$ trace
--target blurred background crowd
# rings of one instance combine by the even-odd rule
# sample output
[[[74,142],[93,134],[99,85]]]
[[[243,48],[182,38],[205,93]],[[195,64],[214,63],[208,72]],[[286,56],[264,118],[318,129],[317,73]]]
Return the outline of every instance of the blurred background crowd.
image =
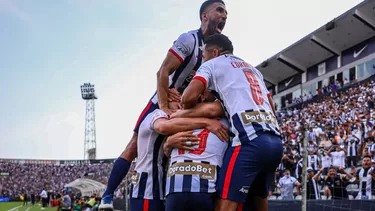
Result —
[[[277,170],[274,188],[270,195],[279,196],[286,198],[294,197],[300,193],[299,191],[303,164],[302,153],[307,149],[307,167],[308,171],[315,175],[320,171],[318,185],[318,190],[323,197],[331,197],[333,193],[327,194],[324,188],[329,186],[326,176],[331,176],[344,175],[353,176],[362,167],[362,163],[364,156],[369,156],[370,162],[375,162],[374,149],[375,121],[374,99],[375,89],[375,85],[373,81],[369,81],[344,88],[350,84],[337,81],[328,86],[317,91],[318,95],[322,95],[318,101],[303,104],[300,109],[294,108],[288,108],[278,113],[278,119],[280,123],[284,147],[284,155],[280,164]],[[358,183],[342,180],[341,188],[340,192],[345,192],[341,198],[357,197],[358,193]],[[313,96],[305,93],[305,98],[295,99],[296,103],[300,103],[307,100],[311,100]],[[306,137],[308,144],[305,150],[303,146],[303,142]]]

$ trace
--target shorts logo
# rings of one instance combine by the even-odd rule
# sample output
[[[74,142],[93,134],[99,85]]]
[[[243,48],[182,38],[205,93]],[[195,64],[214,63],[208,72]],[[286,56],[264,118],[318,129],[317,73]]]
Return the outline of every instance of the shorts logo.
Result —
[[[249,188],[249,186],[244,186],[238,191],[246,194],[248,194]]]
[[[135,171],[131,177],[131,183],[134,185],[138,184],[140,175],[140,173],[136,172]]]
[[[213,165],[202,163],[187,162],[183,162],[181,163],[176,163],[169,167],[168,172],[168,177],[170,177],[176,174],[189,175],[193,175],[198,174],[202,180],[203,179],[213,180],[215,179],[216,171],[216,167]]]
[[[252,112],[242,112],[241,115],[244,124],[248,124],[252,122],[263,122],[267,124],[273,124],[277,126],[278,125],[277,122],[276,118],[271,113],[267,112],[254,111]]]

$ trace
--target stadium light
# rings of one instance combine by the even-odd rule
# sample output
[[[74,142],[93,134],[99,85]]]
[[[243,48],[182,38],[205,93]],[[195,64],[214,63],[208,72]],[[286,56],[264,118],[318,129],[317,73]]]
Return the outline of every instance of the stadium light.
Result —
[[[90,83],[84,83],[81,87],[81,91],[82,99],[86,101],[86,107],[85,126],[85,130],[84,151],[84,159],[92,160],[96,159],[96,133],[95,112],[95,100],[98,99],[95,93],[95,85],[94,85]]]

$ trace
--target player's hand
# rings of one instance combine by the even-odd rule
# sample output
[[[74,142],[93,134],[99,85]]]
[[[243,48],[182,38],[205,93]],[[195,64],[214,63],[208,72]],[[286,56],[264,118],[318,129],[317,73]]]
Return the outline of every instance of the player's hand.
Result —
[[[178,89],[173,88],[171,89],[169,89],[168,96],[169,103],[170,102],[181,102],[181,97],[178,91],[176,90]]]
[[[168,116],[171,116],[173,112],[173,110],[167,107],[160,107],[160,109],[164,111]]]
[[[167,147],[175,148],[192,151],[193,150],[192,146],[199,145],[199,143],[200,139],[192,133],[194,132],[192,131],[187,131],[183,132],[180,132],[168,137],[166,144],[169,146]]]
[[[338,169],[339,172],[343,172],[344,170],[344,168],[340,167]]]
[[[229,139],[228,128],[221,123],[217,120],[213,119],[210,119],[209,122],[209,126],[207,126],[207,129],[216,135],[220,140],[224,141],[228,141]]]
[[[175,118],[179,118],[184,117],[183,114],[184,114],[184,110],[178,110],[171,115],[170,116],[171,119]]]

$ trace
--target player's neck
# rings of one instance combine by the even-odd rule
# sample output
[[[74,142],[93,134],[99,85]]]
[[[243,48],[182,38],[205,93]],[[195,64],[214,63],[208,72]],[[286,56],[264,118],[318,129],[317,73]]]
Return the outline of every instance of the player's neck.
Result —
[[[202,23],[200,28],[203,36],[203,40],[206,40],[209,36],[208,32],[208,28],[205,24],[204,26]]]

